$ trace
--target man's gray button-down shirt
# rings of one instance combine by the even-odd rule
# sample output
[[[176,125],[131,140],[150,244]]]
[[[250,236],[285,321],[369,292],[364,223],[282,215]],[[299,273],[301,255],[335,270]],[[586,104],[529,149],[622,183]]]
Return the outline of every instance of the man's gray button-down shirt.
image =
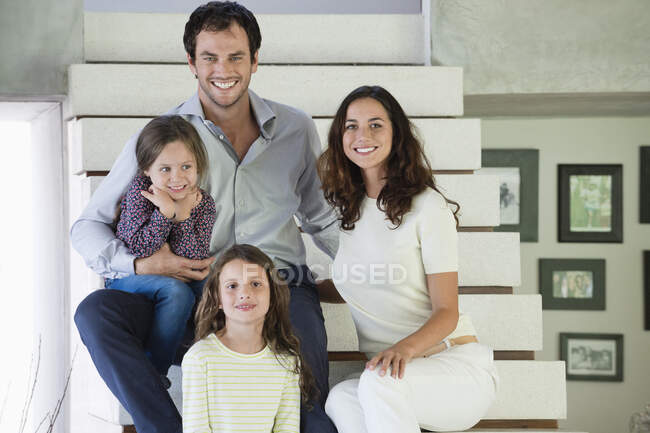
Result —
[[[193,124],[203,141],[209,157],[209,168],[200,185],[213,196],[216,204],[217,214],[211,241],[211,253],[218,255],[234,243],[248,243],[259,247],[272,258],[278,267],[305,264],[305,250],[296,219],[304,232],[311,234],[317,246],[331,257],[335,255],[338,244],[338,225],[335,214],[324,199],[316,170],[316,161],[321,147],[314,123],[310,117],[300,110],[260,98],[249,89],[249,97],[255,118],[260,128],[260,134],[241,161],[221,129],[210,121],[206,120],[197,94],[168,113],[181,115]],[[119,278],[134,273],[133,257],[126,246],[116,238],[110,225],[113,221],[115,208],[137,171],[135,154],[137,134],[128,141],[107,177],[100,185],[86,208],[71,229],[71,239],[74,247],[84,258],[89,267],[106,278]]]

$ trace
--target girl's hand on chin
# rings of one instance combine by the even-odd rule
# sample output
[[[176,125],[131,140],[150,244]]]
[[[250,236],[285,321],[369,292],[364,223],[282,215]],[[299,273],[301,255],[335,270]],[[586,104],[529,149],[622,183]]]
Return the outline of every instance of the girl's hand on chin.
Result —
[[[141,191],[141,194],[148,200],[155,205],[164,216],[169,219],[174,219],[176,215],[175,214],[175,206],[174,202],[170,196],[167,192],[160,189],[153,185],[151,185],[147,191]]]
[[[175,205],[176,221],[183,221],[189,218],[192,210],[201,202],[202,198],[202,194],[200,190],[195,186],[183,199],[178,200],[174,202]]]
[[[370,370],[380,369],[378,373],[381,377],[385,375],[389,367],[391,370],[390,375],[394,378],[403,378],[406,364],[411,361],[414,355],[413,351],[409,346],[409,345],[399,341],[398,343],[379,353],[366,363],[366,368]]]

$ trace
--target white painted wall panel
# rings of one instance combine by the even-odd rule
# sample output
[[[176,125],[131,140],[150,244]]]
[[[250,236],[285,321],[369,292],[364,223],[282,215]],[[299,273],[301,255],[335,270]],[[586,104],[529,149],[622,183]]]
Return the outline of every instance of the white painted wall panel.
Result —
[[[479,341],[497,350],[503,351],[520,350],[533,351],[542,350],[542,312],[540,295],[459,295],[459,309],[470,316],[478,334]],[[358,351],[358,340],[352,319],[347,304],[326,304],[322,304],[328,338],[328,351]]]
[[[314,116],[332,116],[345,95],[358,86],[366,84],[377,84],[386,87],[400,102],[409,116],[438,117],[461,116],[463,112],[463,93],[462,68],[451,67],[403,66],[274,66],[266,65],[259,68],[252,78],[251,88],[263,97],[297,107]],[[77,64],[69,67],[69,97],[66,118],[85,116],[153,116],[161,114],[181,103],[197,91],[197,83],[187,66],[177,65]]]
[[[334,15],[321,14],[313,15],[257,14],[257,18],[262,34],[262,43],[259,59],[261,63],[336,64],[352,63],[359,64],[423,64],[425,58],[424,54],[423,15],[401,14],[378,15],[374,14]],[[86,62],[183,63],[187,61],[182,41],[185,24],[190,14],[84,12],[84,50]]]
[[[68,121],[70,153],[70,169],[73,174],[80,174],[85,171],[95,171],[108,170],[129,138],[143,127],[152,118],[102,118],[89,117],[85,118],[75,118]],[[420,136],[424,143],[425,151],[434,170],[475,170],[481,168],[481,152],[480,119],[448,119],[416,118],[411,120],[419,131]],[[315,121],[324,149],[327,145],[327,133],[332,120],[320,118]]]
[[[459,232],[459,286],[520,286],[521,279],[519,254],[520,248],[518,233],[498,232]],[[331,259],[317,248],[308,235],[303,235],[307,254],[307,263],[323,278],[329,278]]]

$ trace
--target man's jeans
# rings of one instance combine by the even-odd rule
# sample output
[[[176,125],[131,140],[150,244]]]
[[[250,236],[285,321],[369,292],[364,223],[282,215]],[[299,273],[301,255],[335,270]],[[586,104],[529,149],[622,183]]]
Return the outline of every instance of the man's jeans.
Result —
[[[175,278],[159,275],[131,275],[120,279],[108,279],[104,282],[106,288],[119,290],[125,292],[143,295],[154,304],[154,312],[148,337],[144,345],[147,354],[157,371],[162,375],[166,375],[185,333],[186,327],[194,306],[200,299],[205,280],[186,283]]]
[[[161,381],[158,373],[147,357],[143,346],[149,335],[149,331],[154,317],[154,304],[143,295],[128,293],[117,290],[99,290],[90,294],[80,303],[75,314],[75,321],[83,342],[87,347],[99,373],[118,400],[131,415],[138,433],[182,433],[181,417]],[[310,366],[320,393],[318,401],[312,402],[312,410],[303,408],[301,412],[301,432],[306,433],[335,433],[336,429],[323,410],[328,393],[328,377],[327,340],[322,312],[312,275],[305,265],[281,270],[281,274],[287,281],[291,292],[290,315],[296,333],[301,342],[301,349],[306,361]],[[193,325],[190,321],[174,363],[179,363],[193,339]]]

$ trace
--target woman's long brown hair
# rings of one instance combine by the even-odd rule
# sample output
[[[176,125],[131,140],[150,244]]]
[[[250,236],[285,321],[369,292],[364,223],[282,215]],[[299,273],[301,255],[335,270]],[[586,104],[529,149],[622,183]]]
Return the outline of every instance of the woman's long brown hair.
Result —
[[[281,364],[294,373],[300,375],[300,387],[302,400],[306,403],[312,399],[317,398],[318,392],[311,370],[301,354],[300,343],[293,330],[289,317],[289,307],[290,293],[286,284],[275,268],[271,259],[258,248],[247,244],[235,244],[223,253],[213,267],[203,289],[203,294],[196,311],[195,318],[195,341],[198,341],[224,328],[226,324],[225,313],[220,309],[219,280],[222,270],[226,264],[234,260],[239,259],[247,263],[258,265],[265,270],[270,289],[270,299],[269,308],[264,321],[262,336],[265,342],[271,349]],[[279,355],[285,355],[296,359],[294,368],[285,364]]]
[[[454,217],[458,226],[458,214],[460,207],[458,203],[445,197],[437,188],[432,172],[431,166],[414,131],[414,127],[397,101],[388,91],[379,86],[361,86],[346,96],[337,111],[330,127],[328,138],[328,148],[318,159],[318,171],[326,200],[338,210],[342,230],[352,230],[360,217],[360,206],[366,194],[360,168],[346,157],[343,148],[342,138],[344,133],[348,107],[353,101],[363,98],[373,98],[381,104],[388,114],[393,130],[392,147],[386,163],[386,182],[377,199],[377,207],[384,212],[395,228],[399,227],[405,214],[410,210],[413,198],[428,187],[440,193],[447,202],[455,206]]]

